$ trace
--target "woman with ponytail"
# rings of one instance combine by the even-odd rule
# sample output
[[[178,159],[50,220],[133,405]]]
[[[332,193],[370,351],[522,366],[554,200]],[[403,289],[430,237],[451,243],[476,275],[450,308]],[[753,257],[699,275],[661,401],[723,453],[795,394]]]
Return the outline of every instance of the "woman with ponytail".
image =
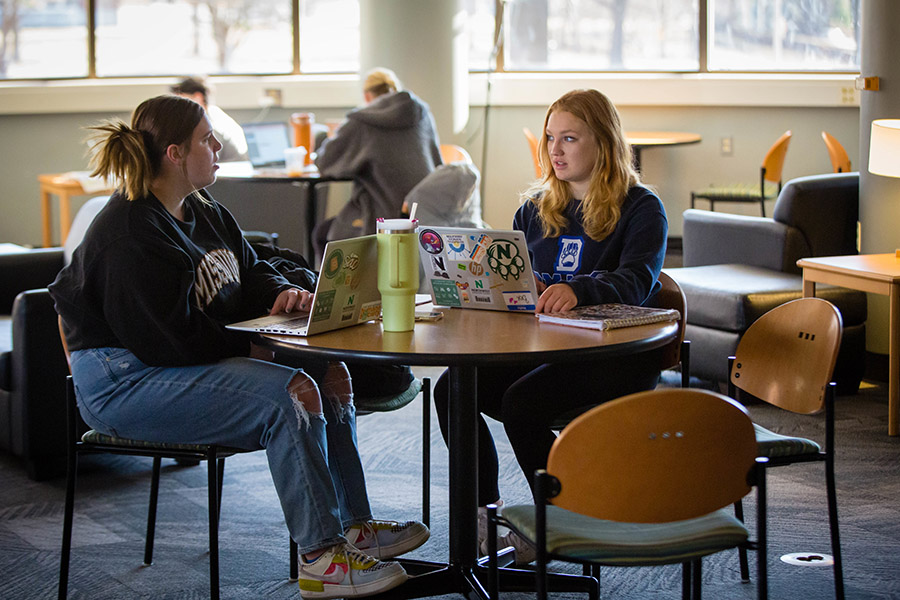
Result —
[[[524,231],[540,295],[536,305],[537,312],[560,312],[577,306],[607,303],[653,305],[660,286],[657,280],[664,261],[668,223],[661,200],[639,181],[616,108],[605,95],[595,90],[575,90],[560,97],[547,110],[539,151],[544,176],[524,196],[524,201],[514,217],[513,229]],[[544,468],[555,436],[551,426],[559,417],[576,415],[610,399],[654,388],[660,375],[660,358],[657,351],[627,357],[538,366],[478,368],[478,405],[480,412],[502,422],[519,464],[530,484],[535,470]],[[500,504],[498,456],[486,421],[479,422],[479,505]],[[436,384],[435,401],[442,431],[446,441],[448,385],[446,372]],[[497,547],[514,546],[517,563],[530,563],[536,552],[523,540],[510,531]],[[479,508],[479,540],[486,549],[486,513]]]
[[[414,549],[428,538],[428,530],[422,523],[377,521],[372,518],[357,448],[352,384],[344,363],[306,364],[302,370],[275,364],[270,351],[252,344],[248,334],[227,330],[225,324],[256,316],[309,308],[310,294],[284,280],[267,262],[259,261],[232,216],[204,190],[215,181],[220,147],[202,105],[171,94],[152,98],[137,106],[130,124],[114,120],[92,127],[93,174],[115,181],[119,187],[89,228],[70,265],[61,272],[50,288],[66,337],[80,413],[89,426],[108,435],[156,442],[214,444],[250,450],[265,449],[288,529],[302,552],[299,585],[304,598],[354,597],[373,594],[400,585],[407,577],[399,562],[380,561]]]

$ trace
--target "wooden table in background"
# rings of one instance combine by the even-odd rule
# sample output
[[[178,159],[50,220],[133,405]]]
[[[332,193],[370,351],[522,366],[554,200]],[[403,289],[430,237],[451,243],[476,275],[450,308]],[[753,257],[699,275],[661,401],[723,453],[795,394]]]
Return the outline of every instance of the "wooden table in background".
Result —
[[[47,247],[53,246],[51,216],[51,195],[56,195],[59,199],[60,245],[64,244],[69,232],[71,224],[71,197],[84,195],[109,193],[113,190],[98,190],[94,192],[86,192],[78,180],[63,174],[40,174],[38,178],[40,189],[42,225],[42,246]]]
[[[825,283],[877,294],[889,296],[890,313],[889,318],[889,386],[888,433],[892,436],[900,435],[900,259],[894,254],[870,254],[812,258],[798,260],[797,265],[803,269],[803,295],[809,297],[815,296],[815,283]]]
[[[635,166],[640,173],[641,167],[641,151],[646,148],[665,146],[672,146],[699,143],[702,138],[700,134],[685,132],[655,131],[628,131],[625,133],[627,141],[632,145],[634,153]]]

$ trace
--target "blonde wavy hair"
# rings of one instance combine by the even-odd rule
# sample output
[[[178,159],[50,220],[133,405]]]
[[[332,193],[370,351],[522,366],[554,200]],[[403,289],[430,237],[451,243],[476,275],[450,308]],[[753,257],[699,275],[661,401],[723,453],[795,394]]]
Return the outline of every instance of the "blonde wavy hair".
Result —
[[[130,125],[119,119],[112,119],[87,128],[90,132],[87,141],[89,145],[91,176],[102,177],[115,184],[118,190],[130,201],[148,195],[151,182],[160,172],[163,158],[169,145],[175,144],[188,151],[194,130],[206,114],[204,108],[192,100],[174,95],[162,95],[144,101],[134,111]]]
[[[379,67],[368,72],[364,81],[363,88],[363,92],[367,92],[371,94],[375,97],[394,92],[402,91],[403,87],[397,75],[390,69]]]
[[[571,90],[548,107],[539,146],[539,157],[543,173],[543,177],[521,195],[523,200],[534,202],[537,206],[545,237],[557,237],[569,225],[564,213],[572,198],[569,184],[557,178],[550,161],[546,131],[550,116],[555,112],[568,112],[587,124],[599,148],[588,188],[582,203],[582,223],[585,231],[590,238],[597,241],[604,239],[613,231],[621,216],[621,204],[629,188],[641,182],[633,166],[632,150],[625,137],[618,111],[610,100],[596,89]]]

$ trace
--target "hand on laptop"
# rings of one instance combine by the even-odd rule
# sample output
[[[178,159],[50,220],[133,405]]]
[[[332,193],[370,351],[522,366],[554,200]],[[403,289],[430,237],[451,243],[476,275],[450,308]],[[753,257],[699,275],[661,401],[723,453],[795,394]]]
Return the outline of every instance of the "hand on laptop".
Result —
[[[281,292],[276,299],[270,311],[269,315],[275,315],[281,313],[288,313],[294,311],[308,311],[312,296],[310,292],[296,288],[291,288]]]
[[[559,283],[547,287],[541,294],[538,301],[535,312],[542,313],[561,312],[573,308],[577,305],[577,298],[572,287],[564,283]]]

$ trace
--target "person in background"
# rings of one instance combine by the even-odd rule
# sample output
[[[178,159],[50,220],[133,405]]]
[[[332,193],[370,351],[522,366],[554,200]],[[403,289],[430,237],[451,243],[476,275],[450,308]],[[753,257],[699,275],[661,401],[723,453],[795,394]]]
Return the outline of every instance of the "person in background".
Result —
[[[514,216],[513,228],[525,234],[540,296],[536,305],[537,312],[560,312],[577,306],[607,303],[654,305],[666,248],[667,220],[662,201],[641,183],[632,163],[632,151],[625,138],[617,110],[607,97],[595,90],[577,90],[565,94],[548,108],[540,144],[544,177],[523,194],[523,203]],[[520,367],[478,368],[478,411],[502,422],[520,467],[531,485],[535,470],[544,468],[555,436],[552,424],[561,417],[572,417],[608,400],[655,387],[659,379],[661,358],[656,350],[626,357]],[[482,551],[486,552],[487,523],[484,505],[501,503],[498,482],[498,456],[487,424],[481,416],[479,424],[478,457],[479,539]],[[448,439],[448,383],[446,371],[436,383],[434,394],[442,435]],[[499,541],[498,547],[514,546],[517,564],[532,562],[535,549],[511,531]]]
[[[303,598],[333,598],[371,595],[401,585],[408,577],[398,561],[381,561],[416,548],[429,538],[428,528],[414,520],[400,523],[372,519],[357,444],[352,382],[342,362],[308,362],[302,370],[273,363],[271,351],[253,344],[249,335],[227,329],[225,324],[254,315],[308,309],[311,295],[288,282],[266,262],[258,260],[233,217],[204,190],[215,182],[219,144],[206,111],[197,103],[171,94],[145,100],[135,111],[130,125],[116,119],[94,127],[92,173],[118,182],[119,187],[89,227],[71,262],[49,287],[71,352],[71,368],[81,415],[92,428],[109,435],[157,442],[215,444],[249,450],[264,449],[287,525],[301,552],[299,587]]]
[[[189,98],[203,106],[209,116],[216,137],[222,146],[219,156],[219,162],[248,161],[248,146],[241,126],[223,110],[210,102],[211,90],[202,78],[189,77],[182,80],[178,84],[171,86],[170,91],[175,94]]]
[[[402,204],[408,192],[426,176],[442,163],[436,126],[428,105],[411,92],[404,90],[396,75],[388,69],[378,68],[367,74],[363,87],[365,106],[352,110],[332,138],[326,140],[318,151],[315,163],[323,176],[354,178],[350,199],[337,216],[316,225],[313,235],[318,262],[327,240],[340,239],[375,233],[377,217],[396,218],[402,216]]]

